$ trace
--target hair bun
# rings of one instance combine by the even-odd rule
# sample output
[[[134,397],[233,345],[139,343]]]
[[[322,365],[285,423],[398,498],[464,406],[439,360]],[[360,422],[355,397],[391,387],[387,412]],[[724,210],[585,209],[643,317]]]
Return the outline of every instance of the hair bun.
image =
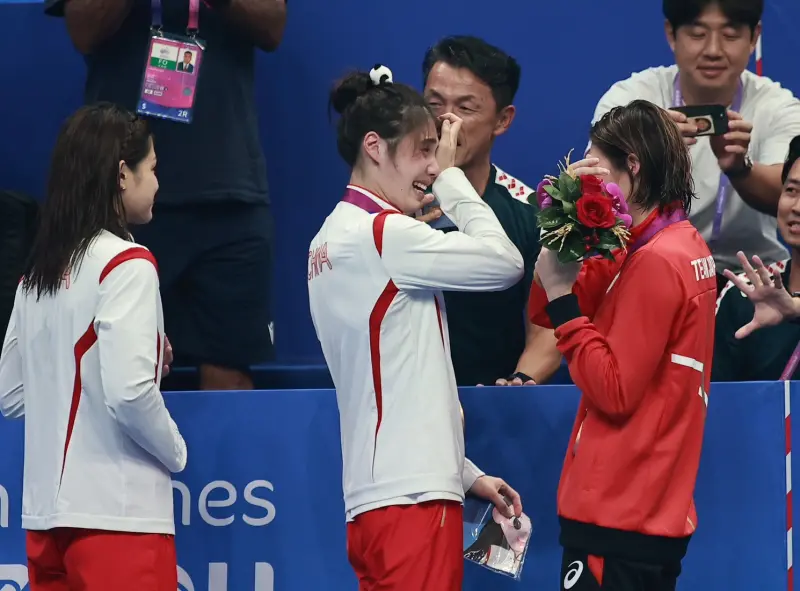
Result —
[[[393,76],[391,71],[386,65],[376,64],[369,73],[370,78],[373,85],[378,86],[386,84],[393,84]]]
[[[393,82],[392,72],[388,67],[378,64],[368,72],[353,72],[346,76],[336,83],[330,94],[329,101],[330,106],[340,115],[355,103],[359,97],[378,87],[384,86]]]
[[[369,74],[365,72],[354,72],[347,75],[336,83],[330,92],[329,101],[330,106],[339,114],[342,114],[357,101],[358,97],[368,92],[373,86]]]

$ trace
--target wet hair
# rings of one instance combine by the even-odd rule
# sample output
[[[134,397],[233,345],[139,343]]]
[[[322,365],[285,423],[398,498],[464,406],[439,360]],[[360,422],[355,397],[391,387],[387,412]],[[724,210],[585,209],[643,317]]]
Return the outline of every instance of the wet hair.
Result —
[[[785,183],[791,170],[799,158],[800,160],[800,135],[794,137],[789,144],[789,151],[782,170],[781,179],[782,183]]]
[[[374,82],[369,73],[358,71],[349,74],[337,82],[331,90],[329,98],[329,112],[331,108],[340,115],[337,125],[337,145],[339,154],[350,167],[354,167],[359,157],[364,137],[370,132],[375,132],[388,143],[390,153],[394,153],[401,140],[410,133],[423,128],[436,119],[428,104],[419,92],[407,85],[392,82],[390,71],[384,66],[376,65],[372,72],[382,72],[382,76],[377,76]]]
[[[764,7],[764,0],[663,0],[662,5],[663,15],[676,32],[681,26],[690,25],[700,17],[706,9],[716,6],[733,25],[746,26],[750,28],[752,35],[762,18]]]
[[[133,170],[149,155],[152,147],[152,136],[146,121],[118,106],[108,103],[99,103],[82,107],[66,120],[58,134],[51,160],[46,197],[41,207],[39,227],[23,280],[23,287],[26,292],[36,291],[37,300],[44,295],[54,295],[60,289],[65,272],[77,272],[81,260],[94,239],[104,230],[126,240],[130,240],[120,186],[120,160]]]
[[[677,126],[669,117],[665,110],[645,100],[636,100],[625,106],[614,107],[593,125],[590,133],[592,145],[601,151],[610,161],[614,168],[628,172],[632,187],[630,201],[645,210],[657,208],[662,211],[679,207],[689,214],[694,193],[691,159]],[[632,154],[640,163],[639,172],[635,175],[629,169],[628,158]]]
[[[490,88],[498,111],[512,104],[520,84],[521,69],[517,61],[502,50],[475,36],[450,36],[442,39],[427,51],[423,61],[423,85],[427,80],[430,72],[436,63],[442,62],[454,68],[466,69]]]

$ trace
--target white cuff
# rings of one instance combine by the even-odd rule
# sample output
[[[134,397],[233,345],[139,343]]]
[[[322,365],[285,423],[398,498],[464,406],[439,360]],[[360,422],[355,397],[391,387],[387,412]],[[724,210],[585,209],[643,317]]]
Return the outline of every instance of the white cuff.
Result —
[[[432,190],[440,206],[445,214],[452,213],[453,209],[459,201],[467,200],[482,203],[481,199],[468,179],[460,168],[456,167],[450,167],[440,173],[432,185]]]
[[[477,467],[477,466],[468,459],[465,458],[464,467],[462,473],[462,484],[465,495],[470,490],[478,478],[486,474]]]
[[[187,447],[185,441],[182,436],[177,425],[170,415],[169,417],[169,421],[175,444],[176,464],[178,469],[171,471],[174,473],[182,472],[186,466],[187,462]]]

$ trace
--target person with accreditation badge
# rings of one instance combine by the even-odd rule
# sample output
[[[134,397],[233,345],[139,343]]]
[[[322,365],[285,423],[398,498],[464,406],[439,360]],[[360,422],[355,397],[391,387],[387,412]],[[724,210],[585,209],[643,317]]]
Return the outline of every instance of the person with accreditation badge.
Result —
[[[508,518],[523,515],[520,497],[504,480],[486,475],[466,458],[458,392],[451,358],[443,290],[503,290],[518,282],[523,273],[524,261],[488,205],[480,198],[462,170],[455,166],[456,147],[461,121],[451,113],[440,115],[441,140],[437,140],[437,120],[426,100],[410,86],[394,83],[390,69],[378,65],[369,72],[352,73],[337,84],[331,94],[331,107],[340,114],[337,140],[340,155],[352,171],[349,186],[309,245],[308,283],[311,317],[335,386],[340,418],[348,555],[363,591],[460,591],[463,577],[463,501],[467,492],[491,501]],[[414,218],[430,185],[444,212],[462,231],[443,233]]]
[[[636,99],[645,99],[667,110],[681,131],[692,158],[692,171],[697,199],[689,219],[710,245],[718,273],[718,290],[727,282],[722,272],[727,269],[736,272],[742,268],[736,254],[739,249],[759,256],[769,264],[785,259],[788,253],[777,236],[776,215],[782,186],[781,172],[790,140],[800,133],[800,101],[778,83],[747,70],[748,63],[759,43],[764,2],[760,0],[742,3],[736,0],[663,0],[666,36],[676,62],[673,66],[649,68],[613,84],[598,102],[592,122],[596,122],[613,107],[627,104]]]
[[[797,322],[800,315],[800,135],[790,143],[789,152],[782,171],[783,189],[778,210],[778,226],[782,237],[791,250],[791,258],[767,266],[756,254],[750,258],[742,252],[738,253],[744,273],[737,276],[726,270],[726,275],[730,280],[718,299],[717,308],[716,338],[712,379],[716,381],[755,381],[792,380],[797,378],[800,365],[800,327]]]
[[[778,238],[776,216],[781,190],[781,172],[789,143],[800,131],[800,101],[779,83],[746,70],[759,42],[764,0],[741,2],[734,0],[662,0],[666,37],[675,59],[675,65],[645,69],[613,84],[599,100],[592,119],[594,124],[613,107],[626,105],[637,99],[647,100],[665,109],[679,128],[690,153],[696,199],[688,218],[710,245],[715,264],[718,291],[728,282],[724,271],[738,272],[742,268],[736,253],[741,249],[771,264],[788,258],[787,250]],[[546,360],[550,364],[539,369],[544,380],[556,373],[561,360],[549,342],[529,347],[523,355]],[[703,136],[700,127],[709,120],[714,123]]]
[[[175,352],[175,365],[199,368],[199,389],[244,390],[253,388],[249,368],[273,358],[271,299],[271,276],[274,230],[254,92],[256,49],[273,52],[281,42],[286,20],[286,0],[45,0],[45,13],[63,17],[71,40],[86,62],[85,103],[108,101],[147,118],[159,145],[159,191],[152,223],[133,230],[136,240],[151,250],[158,261],[167,332]]]

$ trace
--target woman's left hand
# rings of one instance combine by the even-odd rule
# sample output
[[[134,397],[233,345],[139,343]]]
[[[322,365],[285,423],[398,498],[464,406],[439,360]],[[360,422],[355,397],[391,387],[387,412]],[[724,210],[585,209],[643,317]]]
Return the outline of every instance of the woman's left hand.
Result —
[[[549,301],[571,293],[573,287],[576,282],[583,264],[581,261],[563,264],[558,261],[557,252],[542,246],[535,267],[535,274],[539,279]]]
[[[522,513],[522,505],[520,495],[503,480],[494,476],[483,475],[475,481],[469,492],[481,498],[492,502],[501,514],[509,518],[520,517]],[[506,498],[510,501],[511,505],[506,502]]]

